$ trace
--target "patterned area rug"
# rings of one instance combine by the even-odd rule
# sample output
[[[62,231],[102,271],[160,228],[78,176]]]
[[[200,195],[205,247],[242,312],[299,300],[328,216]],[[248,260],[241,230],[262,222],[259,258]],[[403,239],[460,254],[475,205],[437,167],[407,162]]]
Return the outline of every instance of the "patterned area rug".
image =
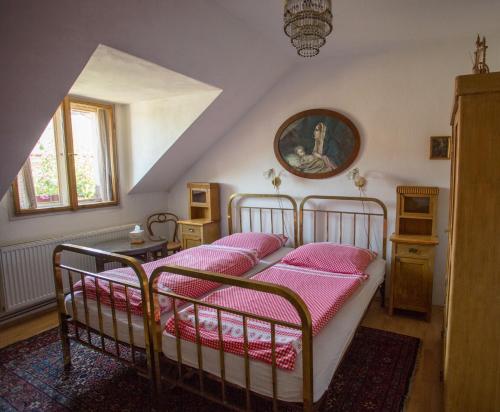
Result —
[[[146,411],[152,408],[147,381],[132,370],[110,357],[72,342],[72,369],[66,373],[63,369],[60,345],[56,328],[0,350],[0,411]],[[360,326],[348,352],[336,373],[320,407],[320,411],[343,412],[371,411],[389,412],[402,410],[414,368],[420,342],[416,338]],[[159,409],[166,411],[219,411],[221,407],[179,389],[165,390],[165,396]],[[269,402],[261,400],[258,404],[258,411],[270,408]]]

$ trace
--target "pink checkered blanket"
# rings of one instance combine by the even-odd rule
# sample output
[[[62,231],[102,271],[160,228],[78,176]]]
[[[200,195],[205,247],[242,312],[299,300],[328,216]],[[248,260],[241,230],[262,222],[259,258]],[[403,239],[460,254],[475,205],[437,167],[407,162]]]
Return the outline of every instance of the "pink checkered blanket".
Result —
[[[317,334],[332,318],[354,292],[365,280],[367,276],[348,274],[338,274],[282,264],[277,264],[256,275],[252,279],[283,285],[294,291],[304,300],[312,317],[313,335]],[[231,287],[214,292],[202,300],[206,302],[262,316],[300,325],[300,319],[294,307],[285,299],[276,295],[235,287]],[[287,370],[294,370],[297,356],[301,349],[301,330],[276,325],[275,335],[276,343],[276,363],[278,367]],[[249,357],[272,364],[271,335],[271,327],[269,323],[253,319],[247,318]],[[243,320],[242,316],[221,311],[223,343],[224,351],[244,356]],[[199,305],[198,310],[200,339],[202,344],[215,349],[219,349],[217,310]],[[178,326],[180,334],[183,339],[196,342],[196,335],[194,309],[191,305],[179,312]],[[167,322],[165,330],[175,336],[175,321],[172,316]]]
[[[191,248],[155,261],[146,263],[142,266],[149,278],[155,268],[165,265],[171,265],[235,276],[240,276],[254,267],[258,262],[256,251],[252,249],[243,249],[230,247],[210,245],[204,245],[197,247]],[[112,284],[113,294],[108,280],[98,280],[97,285],[100,302],[111,307],[113,298],[116,310],[127,311],[127,297],[131,314],[142,315],[142,298],[140,290],[132,287],[127,287],[127,296],[125,294],[125,286],[114,283]],[[170,273],[162,273],[158,280],[158,290],[169,291],[188,297],[197,298],[219,286],[217,283]],[[139,286],[137,276],[131,268],[118,268],[101,273],[112,279],[118,281],[123,281]],[[85,280],[85,290],[87,298],[96,300],[96,287],[94,278],[87,276]],[[159,295],[160,311],[164,313],[172,309],[171,299],[163,295]],[[80,281],[75,284],[75,292],[83,289]]]

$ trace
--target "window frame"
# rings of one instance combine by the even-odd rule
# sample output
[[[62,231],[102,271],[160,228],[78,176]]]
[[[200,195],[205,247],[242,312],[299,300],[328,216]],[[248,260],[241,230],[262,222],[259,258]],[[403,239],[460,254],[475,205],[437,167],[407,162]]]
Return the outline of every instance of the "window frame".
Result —
[[[118,185],[117,147],[116,142],[115,114],[114,105],[102,102],[70,96],[66,96],[60,105],[63,121],[63,137],[65,146],[66,176],[68,187],[68,191],[69,205],[63,206],[47,207],[34,209],[22,209],[21,206],[18,182],[18,173],[12,184],[12,190],[15,215],[20,216],[32,215],[100,208],[104,207],[115,206],[120,203]],[[109,152],[111,168],[111,182],[112,200],[103,202],[82,204],[78,204],[78,199],[76,175],[74,156],[73,133],[71,119],[71,104],[82,106],[99,108],[107,111],[108,126],[109,130]],[[58,174],[62,173],[59,166]],[[56,115],[56,111],[51,119]]]

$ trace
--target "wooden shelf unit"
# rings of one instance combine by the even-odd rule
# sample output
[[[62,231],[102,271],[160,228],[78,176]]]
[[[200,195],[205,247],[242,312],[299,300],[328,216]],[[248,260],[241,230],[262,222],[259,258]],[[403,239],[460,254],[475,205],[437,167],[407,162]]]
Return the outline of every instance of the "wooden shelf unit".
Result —
[[[219,185],[216,183],[188,183],[189,219],[204,219],[210,221],[220,221]]]
[[[436,236],[436,219],[437,201],[439,189],[436,187],[406,186],[397,186],[397,203],[396,234],[401,235],[411,235]]]
[[[220,237],[220,212],[219,185],[216,183],[194,183],[187,184],[188,192],[188,207],[189,219],[178,221],[181,227],[182,245],[182,249],[198,246],[202,244],[211,243]]]
[[[389,312],[392,316],[394,309],[408,310],[425,313],[426,319],[430,320],[432,304],[433,275],[435,255],[435,246],[439,243],[436,233],[437,198],[440,190],[435,187],[407,186],[397,186],[396,232],[390,238],[393,246],[392,253],[391,290],[389,306]]]

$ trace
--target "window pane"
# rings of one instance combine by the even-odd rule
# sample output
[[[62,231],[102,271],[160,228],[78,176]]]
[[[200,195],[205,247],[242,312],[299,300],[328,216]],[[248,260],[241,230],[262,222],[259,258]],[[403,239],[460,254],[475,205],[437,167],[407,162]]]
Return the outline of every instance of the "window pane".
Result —
[[[19,202],[21,210],[38,209],[43,209],[55,207],[60,207],[69,205],[68,188],[66,174],[66,166],[61,109],[58,110],[47,126],[36,144],[29,157],[18,176],[17,180],[19,192]]]
[[[109,122],[109,115],[106,110],[88,105],[75,104],[71,104],[71,112],[76,180],[77,194],[79,204],[84,204],[106,202],[113,200],[112,185],[112,171],[110,159]]]

